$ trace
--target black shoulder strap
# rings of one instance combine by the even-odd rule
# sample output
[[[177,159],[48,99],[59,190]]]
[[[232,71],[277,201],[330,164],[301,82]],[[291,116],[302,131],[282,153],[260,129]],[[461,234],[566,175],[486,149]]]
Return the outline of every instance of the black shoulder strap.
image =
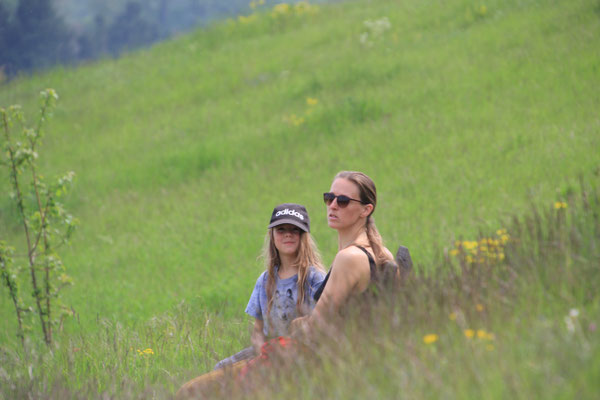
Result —
[[[364,248],[360,246],[356,245],[356,247],[362,250],[367,256],[369,261],[371,282],[375,279],[376,268],[376,264],[371,254]],[[318,288],[313,295],[314,302],[318,301],[321,296],[327,282],[330,276],[331,271],[331,267],[324,279]]]
[[[331,271],[331,267],[324,279],[321,283],[320,285],[313,295],[313,298],[315,302],[317,302],[321,296],[325,286],[329,278]]]
[[[364,248],[360,246],[356,245],[355,246],[363,251],[367,256],[369,261],[370,273],[371,280],[372,282],[375,278],[376,270],[376,265],[375,260],[374,260],[372,255]]]

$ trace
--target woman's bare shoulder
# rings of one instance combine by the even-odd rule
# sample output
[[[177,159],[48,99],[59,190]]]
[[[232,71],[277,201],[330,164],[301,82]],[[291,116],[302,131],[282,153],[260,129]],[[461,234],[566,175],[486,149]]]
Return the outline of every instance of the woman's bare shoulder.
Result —
[[[355,246],[351,246],[341,250],[337,253],[333,262],[333,266],[340,265],[344,266],[344,268],[360,269],[369,268],[368,259],[365,254],[362,250]]]

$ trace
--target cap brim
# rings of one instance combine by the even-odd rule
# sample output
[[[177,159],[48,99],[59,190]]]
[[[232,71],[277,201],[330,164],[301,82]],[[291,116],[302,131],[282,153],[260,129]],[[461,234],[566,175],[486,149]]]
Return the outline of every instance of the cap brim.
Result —
[[[290,224],[295,226],[301,229],[305,232],[309,232],[303,224],[294,219],[289,219],[283,218],[285,219],[280,219],[268,225],[268,228],[273,228],[273,227],[285,224]]]

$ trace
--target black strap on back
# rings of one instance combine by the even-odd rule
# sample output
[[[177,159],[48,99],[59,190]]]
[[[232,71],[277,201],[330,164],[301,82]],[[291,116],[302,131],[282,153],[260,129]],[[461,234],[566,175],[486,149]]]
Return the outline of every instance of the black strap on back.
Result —
[[[374,259],[372,255],[364,248],[360,246],[356,245],[355,246],[363,251],[367,256],[369,261],[370,273],[370,278],[372,282],[375,278],[376,268],[376,264]],[[327,282],[330,276],[331,271],[331,267],[324,279],[318,288],[313,295],[314,302],[318,301],[321,296]]]
[[[323,280],[318,288],[313,295],[313,298],[315,302],[317,302],[321,296],[325,286],[330,276],[331,271],[331,267],[330,269]]]

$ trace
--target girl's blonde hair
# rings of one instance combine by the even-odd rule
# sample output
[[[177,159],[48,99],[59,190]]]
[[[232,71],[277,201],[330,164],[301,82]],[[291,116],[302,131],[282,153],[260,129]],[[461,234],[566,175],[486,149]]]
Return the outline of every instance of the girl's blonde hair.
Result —
[[[376,188],[372,179],[362,172],[352,171],[341,171],[334,177],[334,181],[339,178],[347,179],[356,185],[359,190],[360,195],[360,199],[363,204],[373,204],[373,209],[367,218],[365,227],[368,240],[375,256],[375,261],[378,266],[383,264],[388,261],[392,261],[384,251],[385,246],[384,245],[383,240],[376,226],[372,215],[376,209],[377,199]]]
[[[320,255],[316,245],[309,232],[301,232],[298,253],[293,265],[298,268],[297,294],[298,292],[296,307],[298,317],[306,314],[304,303],[307,295],[306,290],[306,282],[310,265],[319,270],[325,273],[322,263]],[[281,265],[281,262],[278,251],[274,243],[274,228],[269,229],[265,239],[265,244],[263,248],[263,255],[268,275],[266,288],[267,302],[267,314],[269,317],[273,301],[273,297],[276,281],[277,267]]]

